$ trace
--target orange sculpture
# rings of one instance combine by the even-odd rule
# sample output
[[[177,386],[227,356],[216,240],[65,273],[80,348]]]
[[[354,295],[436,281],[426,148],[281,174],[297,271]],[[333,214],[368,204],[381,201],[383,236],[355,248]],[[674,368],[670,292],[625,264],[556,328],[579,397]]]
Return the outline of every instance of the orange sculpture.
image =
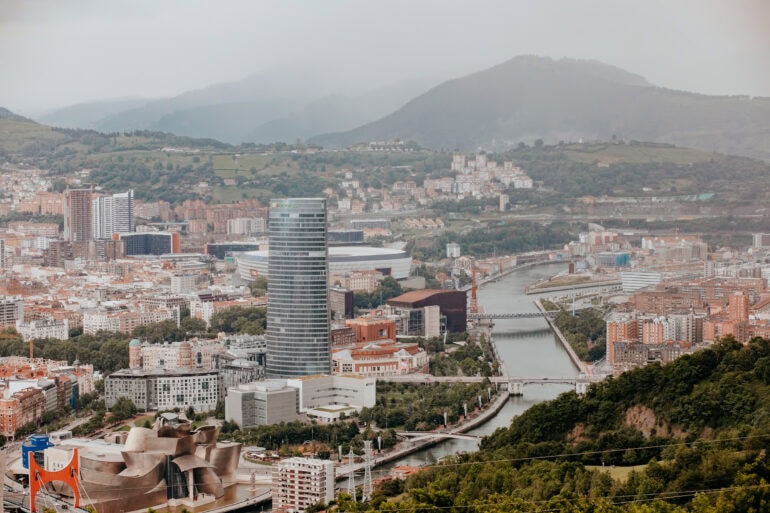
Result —
[[[37,492],[47,484],[56,481],[62,482],[70,486],[73,491],[74,497],[74,505],[77,509],[80,504],[80,495],[78,483],[79,470],[78,465],[78,449],[75,448],[69,464],[63,468],[57,471],[48,471],[40,467],[35,460],[33,454],[30,454],[29,461],[30,506],[31,513],[36,513],[35,501]]]

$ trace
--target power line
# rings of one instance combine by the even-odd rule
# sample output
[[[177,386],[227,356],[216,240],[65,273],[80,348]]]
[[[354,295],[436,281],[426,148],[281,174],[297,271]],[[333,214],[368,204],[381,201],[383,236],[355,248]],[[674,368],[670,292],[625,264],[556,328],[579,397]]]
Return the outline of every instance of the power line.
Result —
[[[763,434],[738,437],[724,438],[712,440],[699,439],[692,442],[684,442],[620,448],[555,454],[551,455],[534,456],[515,458],[509,458],[489,460],[481,460],[462,462],[456,462],[428,465],[423,468],[434,468],[453,467],[467,465],[493,463],[522,462],[555,459],[589,455],[622,452],[629,450],[657,449],[662,448],[687,446],[699,444],[717,444],[727,442],[752,439],[770,438],[770,434]]]

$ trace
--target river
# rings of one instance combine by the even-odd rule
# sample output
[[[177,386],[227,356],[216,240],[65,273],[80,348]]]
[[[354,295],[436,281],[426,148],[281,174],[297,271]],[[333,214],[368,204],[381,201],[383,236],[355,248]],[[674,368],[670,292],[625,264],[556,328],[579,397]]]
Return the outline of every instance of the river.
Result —
[[[509,376],[544,377],[552,378],[578,375],[565,350],[550,331],[544,332],[548,325],[543,318],[496,320],[493,332],[520,332],[541,331],[519,337],[499,337],[494,340],[500,356]],[[496,281],[485,284],[478,290],[478,303],[485,311],[492,313],[519,312],[537,312],[534,301],[539,295],[525,295],[525,286],[549,277],[566,267],[566,262],[532,267],[512,273]],[[570,389],[568,385],[547,384],[526,386],[522,397],[511,397],[499,413],[488,422],[468,433],[472,434],[487,435],[499,428],[509,426],[512,419],[533,405],[554,398],[559,394]],[[443,457],[460,452],[469,452],[477,450],[477,442],[451,439],[372,470],[374,478],[388,474],[393,467],[399,465],[422,465],[434,462]]]

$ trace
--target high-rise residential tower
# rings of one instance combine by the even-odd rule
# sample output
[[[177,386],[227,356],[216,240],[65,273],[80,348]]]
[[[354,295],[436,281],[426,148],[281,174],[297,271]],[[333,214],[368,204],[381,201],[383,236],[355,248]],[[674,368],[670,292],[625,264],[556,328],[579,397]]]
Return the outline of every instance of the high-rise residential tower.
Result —
[[[267,333],[267,361],[266,372],[269,377],[289,377],[331,373],[329,326],[327,226],[326,200],[318,198],[271,199],[269,213],[269,239]]]
[[[92,206],[93,238],[98,239],[110,239],[114,233],[129,233],[135,231],[134,212],[134,207],[133,202],[134,194],[133,189],[129,191],[108,196],[101,196],[93,199]]]
[[[65,194],[64,217],[64,239],[71,242],[88,241],[93,239],[92,216],[92,188],[86,189],[66,189]]]

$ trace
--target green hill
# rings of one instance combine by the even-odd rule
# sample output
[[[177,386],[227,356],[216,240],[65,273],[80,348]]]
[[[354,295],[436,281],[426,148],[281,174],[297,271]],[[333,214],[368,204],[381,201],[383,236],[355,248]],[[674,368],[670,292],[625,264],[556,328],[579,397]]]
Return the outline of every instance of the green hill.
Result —
[[[709,96],[660,88],[651,85],[638,76],[598,62],[521,56],[481,72],[445,82],[409,102],[393,114],[348,132],[320,136],[314,141],[324,144],[349,145],[363,141],[396,139],[413,140],[425,147],[468,150],[480,148],[500,150],[514,146],[520,141],[531,142],[539,138],[549,142],[587,140],[608,140],[613,137],[669,143],[723,153],[770,159],[770,99],[762,98]]]
[[[592,386],[582,399],[571,392],[534,406],[513,421],[510,428],[500,429],[485,440],[479,453],[460,456],[409,478],[397,493],[407,492],[397,498],[398,511],[462,511],[487,512],[546,511],[569,512],[715,512],[764,511],[770,492],[766,485],[770,472],[770,460],[765,449],[770,438],[770,341],[757,339],[745,346],[727,338],[710,349],[687,355],[664,367],[655,363]],[[387,511],[397,503],[387,502],[388,488],[376,497],[376,510]]]
[[[389,183],[410,176],[410,166],[418,166],[422,169],[446,168],[447,157],[418,151],[408,153],[322,152],[281,144],[261,145],[250,143],[234,146],[211,139],[199,139],[149,131],[104,134],[97,131],[51,128],[0,110],[0,161],[43,169],[55,176],[67,176],[85,169],[90,170],[87,180],[110,192],[134,188],[138,199],[149,201],[162,200],[177,204],[187,199],[203,199],[213,202],[228,202],[252,198],[265,202],[272,196],[315,196],[336,183],[330,176],[344,167],[386,168],[380,177]],[[57,187],[64,187],[64,178],[55,181]],[[363,184],[378,177],[362,178]]]

